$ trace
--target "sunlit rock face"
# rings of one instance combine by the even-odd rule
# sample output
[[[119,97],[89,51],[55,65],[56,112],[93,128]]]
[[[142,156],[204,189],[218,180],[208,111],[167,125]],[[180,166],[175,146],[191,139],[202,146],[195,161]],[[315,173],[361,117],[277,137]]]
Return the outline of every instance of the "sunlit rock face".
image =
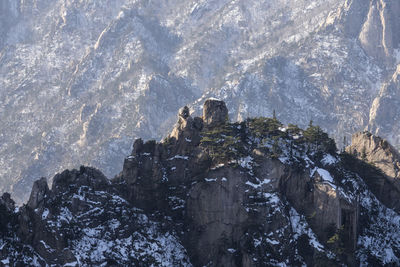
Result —
[[[388,1],[381,0],[377,1],[370,1],[367,17],[362,27],[359,37],[360,43],[367,54],[384,63],[388,64],[389,66],[397,60],[391,56],[395,53],[398,53],[400,46],[400,36],[397,34],[400,30],[400,23],[398,19],[396,19],[400,10],[400,3],[397,1]]]
[[[111,4],[105,0],[96,1],[37,0],[33,1],[2,1],[0,7],[0,104],[0,191],[13,191],[17,202],[26,201],[33,180],[41,176],[50,177],[65,168],[86,164],[98,167],[110,177],[122,171],[123,156],[129,153],[134,137],[161,139],[173,126],[177,110],[186,104],[199,117],[203,100],[212,96],[225,101],[229,107],[230,119],[234,121],[257,115],[272,116],[273,110],[281,121],[306,126],[311,118],[338,140],[371,124],[370,111],[384,84],[389,83],[400,59],[399,40],[398,1],[328,0],[300,1],[238,0],[179,1],[175,0],[165,2],[117,0]],[[381,135],[398,145],[398,132],[387,126]],[[392,117],[374,122],[381,130],[383,121],[390,124]]]
[[[395,145],[398,150],[400,141],[400,137],[397,133],[400,131],[398,122],[400,118],[400,111],[399,107],[400,103],[400,65],[398,65],[396,70],[393,75],[388,82],[383,84],[378,95],[374,100],[370,112],[370,118],[368,126],[369,130],[374,133],[379,135],[384,136]]]

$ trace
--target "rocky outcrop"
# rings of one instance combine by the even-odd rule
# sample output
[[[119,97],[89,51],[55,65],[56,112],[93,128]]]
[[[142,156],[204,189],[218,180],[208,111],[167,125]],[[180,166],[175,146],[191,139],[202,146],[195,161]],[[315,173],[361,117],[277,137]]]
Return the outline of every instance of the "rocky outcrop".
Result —
[[[185,154],[191,150],[191,148],[198,146],[200,142],[200,132],[203,128],[203,122],[202,118],[198,117],[193,118],[191,117],[189,108],[186,106],[179,110],[178,120],[169,137],[169,142],[174,142],[175,151],[174,152],[178,154],[181,153]]]
[[[40,207],[44,205],[45,198],[49,196],[50,191],[48,187],[47,180],[44,176],[42,178],[34,182],[29,200],[28,199],[27,206],[31,208],[31,209],[35,209]]]
[[[374,134],[380,136],[385,136],[391,143],[396,144],[400,143],[400,139],[395,133],[399,132],[400,130],[399,124],[396,122],[400,120],[400,63],[396,70],[386,83],[383,84],[378,95],[374,100],[370,112],[369,119],[369,123],[367,129]]]
[[[398,1],[394,0],[371,0],[369,4],[369,10],[365,21],[359,35],[359,39],[362,46],[366,53],[378,60],[382,61],[390,66],[394,63],[393,58],[394,49],[400,49],[400,39],[397,33],[400,31],[400,22],[396,19],[400,10],[400,5]]]
[[[352,136],[352,144],[346,148],[347,153],[351,154],[370,165],[370,169],[375,167],[376,170],[371,169],[371,179],[365,179],[379,199],[388,206],[400,211],[400,207],[398,200],[400,197],[400,156],[397,150],[385,140],[366,131],[357,133]]]
[[[0,204],[3,205],[6,209],[6,210],[10,212],[14,211],[15,207],[15,203],[11,198],[11,197],[9,193],[5,193],[1,196],[0,200]]]
[[[161,224],[152,220],[121,197],[116,189],[101,172],[92,168],[83,166],[78,170],[65,171],[54,178],[52,189],[48,189],[45,178],[36,181],[28,204],[22,207],[15,214],[13,209],[6,214],[1,208],[3,204],[12,207],[9,198],[5,195],[0,201],[0,226],[10,227],[8,232],[0,231],[0,265],[13,266],[45,266],[49,265],[62,266],[85,266],[89,265],[130,266],[145,266],[166,264],[170,266],[190,266],[186,252],[179,242],[174,232],[164,228]],[[2,224],[6,218],[8,224]],[[15,216],[14,220],[10,219],[11,215]]]
[[[360,132],[352,135],[351,145],[345,149],[347,152],[352,154],[365,161],[368,162],[382,170],[385,175],[390,179],[396,187],[400,190],[400,154],[388,141],[377,136],[373,135],[369,132]]]
[[[66,265],[71,266],[94,265],[129,266],[153,265],[182,266],[274,266],[278,265],[301,266],[334,266],[342,264],[355,267],[360,263],[400,263],[394,254],[390,260],[376,256],[375,251],[399,247],[395,237],[400,236],[399,216],[388,209],[377,200],[373,193],[380,199],[389,194],[385,184],[379,192],[369,181],[373,168],[366,166],[355,168],[361,161],[347,153],[337,154],[331,145],[333,141],[315,125],[304,131],[292,125],[285,127],[275,118],[256,118],[237,123],[228,123],[225,103],[214,100],[204,102],[207,109],[203,118],[192,118],[187,107],[180,109],[177,123],[172,132],[163,142],[135,140],[131,154],[125,160],[122,172],[110,181],[97,169],[83,166],[78,170],[67,170],[55,176],[50,190],[45,177],[35,182],[29,202],[17,211],[8,195],[4,195],[0,200],[0,223],[6,231],[0,231],[0,260],[15,265],[31,265],[34,261],[42,265]],[[354,141],[353,148],[357,144],[368,145],[372,153],[383,148],[390,152],[391,146],[368,135],[369,141]],[[385,232],[375,230],[389,225],[391,229]],[[359,242],[365,240],[377,240],[378,245],[372,242]]]
[[[204,104],[203,111],[203,117],[204,125],[211,128],[225,123],[228,121],[228,110],[224,102],[220,100],[214,99],[207,99]]]
[[[368,1],[358,0],[345,0],[333,17],[329,17],[327,21],[336,20],[336,25],[349,37],[358,39],[363,50],[381,66],[387,66],[388,70],[393,70],[393,65],[397,63],[397,51],[400,47],[400,39],[396,33],[400,30],[400,24],[396,18],[400,8],[398,1],[392,0],[372,0]]]
[[[207,134],[226,130],[215,137],[216,142],[229,142],[229,127],[235,127],[228,124],[226,103],[213,99],[204,102],[203,118],[192,118],[187,107],[181,109],[178,116],[178,121],[171,134],[161,144],[150,141],[145,143],[140,139],[135,141],[132,155],[126,158],[121,176],[116,179],[126,186],[126,196],[134,205],[150,212],[162,210],[165,214],[181,224],[185,233],[182,238],[193,263],[199,266],[210,264],[214,266],[254,266],[254,258],[268,265],[268,261],[260,255],[276,250],[266,245],[253,250],[253,245],[248,244],[249,237],[262,236],[264,232],[272,232],[279,231],[280,227],[290,223],[289,215],[274,210],[288,203],[307,217],[314,218],[308,222],[319,238],[325,243],[331,236],[325,230],[330,227],[337,229],[343,226],[348,237],[347,244],[350,253],[355,249],[357,237],[358,203],[344,198],[336,190],[335,186],[323,180],[314,169],[312,177],[307,172],[300,174],[276,159],[272,159],[270,152],[262,149],[250,149],[246,160],[240,157],[220,162],[207,146],[213,139]],[[245,136],[235,142],[252,143],[250,136]],[[244,124],[236,128],[245,133],[248,126]],[[308,260],[310,264],[315,261],[315,254],[312,252]],[[291,239],[292,231],[286,231],[284,235],[287,239]],[[266,221],[264,215],[270,213],[270,220]],[[282,245],[283,250],[291,251],[289,247]],[[278,241],[283,237],[274,236]],[[238,165],[232,162],[243,162]]]
[[[309,218],[309,222],[318,237],[325,242],[333,235],[327,230],[333,226],[338,228],[342,227],[346,237],[346,249],[351,252],[356,248],[357,242],[358,214],[359,210],[357,199],[350,200],[340,193],[335,184],[327,181],[323,175],[330,175],[328,171],[318,168],[312,170],[311,175],[307,174],[300,174],[291,172],[282,177],[281,185],[280,189],[296,209]]]
[[[107,187],[110,183],[107,177],[98,170],[94,168],[82,166],[79,170],[66,170],[59,174],[58,174],[53,178],[52,191],[56,193],[60,193],[67,189],[70,185],[83,186],[89,186],[96,190],[101,190]]]

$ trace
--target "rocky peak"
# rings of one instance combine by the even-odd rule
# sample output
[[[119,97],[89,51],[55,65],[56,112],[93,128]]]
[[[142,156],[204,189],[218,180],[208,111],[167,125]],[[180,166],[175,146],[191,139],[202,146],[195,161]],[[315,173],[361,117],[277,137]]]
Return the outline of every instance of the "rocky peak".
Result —
[[[185,106],[179,110],[179,117],[181,117],[183,119],[187,119],[190,115],[190,109],[186,106]]]
[[[35,209],[42,206],[47,196],[49,196],[50,191],[47,183],[47,179],[43,176],[42,178],[34,182],[29,200],[27,203],[27,206],[33,209]]]
[[[15,202],[11,199],[11,195],[7,192],[3,194],[0,199],[0,204],[4,205],[8,211],[14,211],[15,206]]]
[[[203,123],[202,119],[198,117],[192,118],[190,114],[190,109],[186,106],[179,110],[178,116],[178,120],[174,128],[169,136],[170,138],[174,138],[177,140],[179,140],[183,138],[188,138],[192,135],[195,135],[195,133],[201,131],[203,127]]]
[[[400,139],[395,133],[399,132],[400,128],[398,123],[393,123],[400,119],[400,63],[389,81],[385,82],[382,86],[378,95],[374,100],[370,110],[368,130],[377,135],[386,136],[392,144],[399,144]]]
[[[350,146],[346,148],[346,151],[356,156],[361,159],[371,163],[380,169],[392,180],[397,182],[400,177],[400,156],[397,150],[386,140],[372,134],[369,132],[365,131],[363,132],[359,132],[352,135],[352,142]]]
[[[200,133],[203,128],[203,122],[202,118],[198,117],[193,118],[190,114],[190,109],[186,106],[179,110],[178,116],[178,120],[169,136],[168,135],[167,139],[170,143],[174,143],[174,153],[177,154],[187,153],[200,143]]]
[[[210,98],[205,101],[203,108],[203,117],[204,125],[209,128],[212,127],[226,123],[228,120],[228,110],[224,101],[218,100],[219,99]]]
[[[400,260],[395,254],[383,257],[374,253],[400,247],[396,240],[400,240],[400,216],[395,212],[398,207],[389,203],[399,200],[395,190],[389,190],[391,183],[378,172],[370,183],[371,173],[377,169],[346,153],[338,154],[331,144],[333,140],[316,125],[303,130],[294,125],[285,126],[275,118],[254,118],[235,123],[227,122],[226,105],[221,101],[207,100],[203,118],[192,118],[186,106],[179,111],[177,126],[163,142],[135,140],[131,156],[126,157],[122,173],[110,181],[97,169],[82,166],[79,170],[68,170],[56,175],[50,191],[44,178],[35,183],[29,202],[18,211],[12,211],[12,205],[4,213],[5,200],[0,199],[0,214],[8,214],[6,219],[0,216],[0,225],[12,225],[0,239],[0,262],[26,266],[40,258],[39,265],[56,265],[137,266],[142,265],[193,266],[337,266],[341,265],[356,266],[360,263],[399,264]],[[379,150],[391,152],[391,146],[385,141],[366,133],[361,133],[361,137],[355,136],[354,144],[360,143],[373,153]],[[29,256],[21,257],[22,246],[29,247]],[[203,119],[210,122],[203,130]],[[387,195],[384,202],[378,201],[381,197]]]
[[[352,144],[346,148],[346,152],[356,157],[363,162],[363,166],[358,172],[363,172],[364,179],[374,193],[385,205],[398,211],[400,211],[400,204],[398,200],[400,197],[400,156],[396,149],[386,140],[374,135],[367,131],[359,132],[352,135]],[[368,168],[370,171],[365,172],[364,168]]]
[[[400,48],[400,39],[397,33],[400,29],[400,22],[396,18],[400,10],[400,5],[398,1],[394,0],[371,0],[369,1],[354,0],[350,1],[346,1],[345,8],[349,8],[348,21],[348,28],[355,32],[359,31],[358,38],[362,47],[366,53],[377,60],[390,66],[395,63],[392,56],[396,49]]]
[[[104,188],[110,184],[109,179],[103,175],[100,171],[94,168],[90,167],[81,166],[79,170],[66,170],[59,174],[54,177],[52,187],[52,191],[57,194],[64,191],[69,189],[71,186],[75,187],[84,186],[88,186],[93,187],[96,191]]]
[[[354,250],[357,236],[356,227],[358,220],[356,201],[347,199],[338,194],[328,171],[321,168],[302,167],[309,169],[301,173],[287,166],[278,154],[282,153],[292,160],[301,163],[301,159],[293,159],[293,147],[301,147],[310,140],[300,136],[298,128],[288,130],[276,119],[264,118],[250,119],[241,123],[229,123],[227,107],[223,101],[209,99],[205,101],[202,118],[192,118],[187,107],[182,108],[178,115],[178,122],[170,135],[162,143],[153,145],[164,152],[157,156],[151,151],[144,152],[143,147],[150,142],[135,141],[134,150],[131,156],[126,158],[122,174],[117,180],[122,183],[126,191],[126,198],[135,206],[152,213],[159,211],[173,219],[176,224],[185,226],[180,232],[188,231],[182,238],[195,265],[202,266],[212,262],[211,266],[252,266],[254,257],[243,247],[248,236],[263,236],[262,232],[276,232],[280,225],[289,225],[288,215],[280,214],[278,206],[290,205],[304,214],[314,218],[309,224],[321,240],[326,241],[332,236],[325,233],[326,229],[332,226],[337,229],[345,219],[345,229],[348,239],[349,252]],[[235,250],[243,252],[242,262],[235,262]],[[263,214],[273,214],[268,219],[275,222],[271,225],[267,223]],[[261,245],[258,249],[264,253],[268,250],[267,246]],[[262,230],[253,232],[250,228],[255,225]],[[305,147],[298,150],[299,154],[308,151]],[[291,232],[287,232],[285,238],[290,239]],[[204,125],[204,129],[197,125],[197,121]],[[292,148],[284,146],[292,142]],[[279,143],[280,139],[282,147],[278,149]],[[326,182],[327,176],[332,182]],[[269,261],[263,261],[267,266]]]

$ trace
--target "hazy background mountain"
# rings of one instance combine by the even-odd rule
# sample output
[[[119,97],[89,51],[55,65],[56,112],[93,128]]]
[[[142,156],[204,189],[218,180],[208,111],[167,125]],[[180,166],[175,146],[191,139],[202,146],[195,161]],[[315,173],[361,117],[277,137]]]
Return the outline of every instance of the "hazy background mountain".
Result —
[[[0,191],[12,191],[14,199],[25,200],[34,180],[41,176],[52,177],[55,172],[85,164],[98,167],[111,177],[121,171],[124,156],[130,153],[133,137],[161,139],[175,122],[178,108],[188,103],[196,113],[206,97],[213,96],[226,100],[232,120],[238,120],[251,116],[271,116],[274,109],[281,122],[306,125],[311,119],[338,140],[366,127],[400,146],[398,102],[399,104],[400,23],[397,16],[400,12],[400,3],[396,0],[302,0],[296,1],[274,0],[205,0],[201,1],[103,0],[5,0],[0,3]]]

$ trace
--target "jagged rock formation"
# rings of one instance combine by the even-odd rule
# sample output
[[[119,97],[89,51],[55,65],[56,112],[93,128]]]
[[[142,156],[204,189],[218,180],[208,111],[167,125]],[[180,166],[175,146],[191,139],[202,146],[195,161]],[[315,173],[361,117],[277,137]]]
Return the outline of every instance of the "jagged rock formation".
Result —
[[[357,156],[361,159],[371,163],[383,171],[385,175],[389,178],[394,182],[396,187],[400,188],[399,182],[400,174],[400,154],[388,141],[377,136],[375,136],[368,132],[360,132],[353,135],[352,138],[351,145],[345,149],[347,152]]]
[[[224,124],[228,121],[228,110],[224,102],[212,99],[209,99],[205,101],[203,109],[203,122],[205,126],[210,128]]]
[[[42,207],[46,198],[50,194],[47,182],[47,179],[44,177],[39,180],[35,181],[33,185],[30,197],[27,203],[27,204],[31,209],[35,209],[39,207]]]
[[[44,177],[35,182],[28,203],[17,209],[7,193],[0,200],[0,261],[3,265],[64,266],[104,265],[119,266],[133,265],[144,266],[274,266],[279,265],[336,266],[343,264],[354,266],[360,264],[400,265],[400,232],[398,207],[394,204],[395,211],[386,207],[390,204],[370,183],[370,175],[377,169],[348,154],[337,154],[334,142],[316,125],[303,130],[293,125],[284,126],[274,118],[256,118],[237,123],[227,121],[225,103],[211,98],[206,103],[203,117],[192,117],[188,107],[182,108],[178,115],[178,121],[170,135],[161,142],[136,140],[131,155],[125,158],[123,171],[110,181],[97,169],[82,166],[79,170],[65,171],[55,176],[50,190]],[[389,145],[382,147],[383,141],[371,137],[368,142],[375,142],[369,146],[376,155],[383,155],[378,150],[391,149]],[[351,149],[356,150],[363,139],[355,136]],[[381,189],[388,191],[393,184],[384,184]]]
[[[370,114],[370,119],[368,127],[370,131],[378,135],[384,136],[396,144],[398,144],[399,138],[396,133],[399,132],[400,129],[398,125],[400,111],[399,107],[400,103],[400,63],[390,80],[382,86],[378,96],[375,99],[372,106]]]
[[[338,140],[368,126],[372,133],[382,135],[395,145],[400,143],[395,121],[391,115],[392,105],[384,92],[381,98],[379,90],[389,83],[400,61],[399,42],[398,0],[300,0],[296,1],[244,0],[233,1],[223,0],[173,0],[161,2],[141,0],[115,0],[112,5],[106,0],[31,0],[3,0],[0,5],[0,120],[4,126],[0,128],[0,191],[11,191],[18,204],[27,201],[33,181],[38,177],[50,177],[66,168],[77,168],[82,164],[95,166],[111,177],[119,173],[125,155],[129,153],[134,139],[138,137],[161,140],[173,125],[178,107],[188,105],[199,117],[204,100],[212,96],[223,100],[228,104],[232,122],[254,116],[271,116],[274,108],[279,119],[285,123],[295,122],[305,128],[311,118]]]
[[[16,212],[8,210],[15,218],[9,230],[14,232],[2,234],[1,238],[0,261],[4,266],[45,266],[49,265],[62,266],[85,266],[106,264],[108,266],[148,266],[153,265],[162,266],[189,266],[189,260],[185,250],[180,244],[175,233],[161,224],[154,221],[120,197],[112,184],[98,170],[82,166],[79,170],[65,171],[54,178],[52,189],[48,189],[44,179],[35,182],[29,203]],[[36,202],[37,195],[43,196],[42,202]],[[15,234],[20,238],[15,240]]]
[[[392,56],[396,49],[400,49],[400,39],[397,33],[400,31],[400,22],[396,19],[400,10],[400,5],[398,1],[392,0],[388,1],[378,0],[372,0],[369,4],[369,8],[365,2],[359,1],[364,7],[368,7],[367,15],[359,34],[359,38],[361,45],[366,53],[385,64],[391,66],[397,61]]]
[[[360,132],[352,135],[352,144],[346,148],[347,152],[372,165],[378,168],[380,171],[372,171],[368,174],[365,174],[372,178],[366,179],[367,183],[371,186],[372,190],[383,203],[389,207],[393,208],[400,212],[400,205],[397,200],[400,195],[400,156],[397,150],[385,140],[377,136],[372,135],[370,132]]]

